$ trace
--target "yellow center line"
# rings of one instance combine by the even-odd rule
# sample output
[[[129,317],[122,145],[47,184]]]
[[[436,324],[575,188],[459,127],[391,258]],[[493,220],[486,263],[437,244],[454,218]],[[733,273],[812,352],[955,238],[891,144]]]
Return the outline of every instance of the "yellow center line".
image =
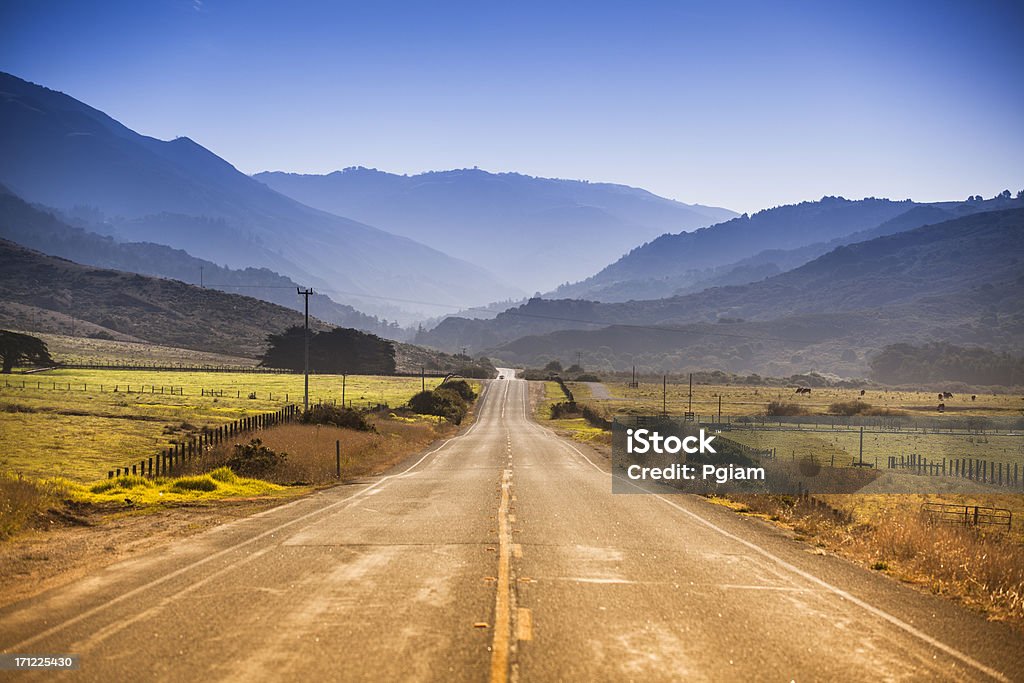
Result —
[[[510,553],[511,541],[508,515],[511,481],[511,470],[506,469],[503,473],[500,504],[498,512],[499,557],[492,650],[490,682],[495,683],[503,683],[508,680],[511,616]]]

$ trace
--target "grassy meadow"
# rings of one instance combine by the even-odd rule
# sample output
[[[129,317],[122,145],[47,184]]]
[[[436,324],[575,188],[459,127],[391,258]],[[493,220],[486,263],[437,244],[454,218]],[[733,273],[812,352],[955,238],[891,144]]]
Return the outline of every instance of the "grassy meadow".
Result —
[[[13,374],[0,379],[0,469],[35,477],[61,476],[80,482],[105,476],[109,467],[154,455],[170,443],[204,427],[217,427],[242,417],[279,410],[287,402],[302,403],[303,376],[287,374],[81,370],[57,370],[29,375]],[[356,407],[380,403],[397,407],[421,389],[420,378],[380,376],[351,376],[346,379],[345,399]],[[310,401],[341,401],[342,377],[315,375],[310,377]],[[426,378],[427,388],[435,387],[441,379]]]
[[[936,392],[867,389],[862,397],[859,389],[813,388],[811,394],[795,394],[794,388],[734,385],[695,384],[693,388],[692,410],[704,420],[717,416],[720,396],[723,417],[763,415],[769,402],[776,401],[796,404],[809,415],[825,415],[832,403],[860,400],[878,409],[885,409],[910,415],[953,421],[958,417],[977,416],[1016,418],[1024,417],[1024,398],[1017,393],[992,393],[976,394],[976,400],[971,401],[971,394],[955,393],[953,398],[944,400],[945,413],[937,413],[938,398]],[[607,382],[605,386],[614,399],[600,402],[611,412],[660,413],[662,409],[662,383],[640,383],[637,389],[630,388],[627,382]],[[667,404],[669,414],[683,414],[689,403],[689,386],[685,383],[669,383],[667,387]],[[574,394],[580,386],[586,391],[585,385],[570,384]],[[588,393],[579,395],[580,399],[587,398]]]

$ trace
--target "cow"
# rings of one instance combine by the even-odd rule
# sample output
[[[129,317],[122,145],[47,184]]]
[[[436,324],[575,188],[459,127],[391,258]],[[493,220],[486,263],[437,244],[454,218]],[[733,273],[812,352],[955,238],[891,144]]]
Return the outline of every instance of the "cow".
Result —
[[[943,399],[949,399],[953,398],[953,394],[950,392],[944,392],[942,396]]]
[[[861,390],[859,395],[863,397],[865,394],[865,390],[863,389]]]
[[[977,396],[976,395],[972,395],[971,398],[972,401],[976,401]]]
[[[944,403],[939,403],[937,407],[937,411],[941,413],[945,411],[945,407]]]

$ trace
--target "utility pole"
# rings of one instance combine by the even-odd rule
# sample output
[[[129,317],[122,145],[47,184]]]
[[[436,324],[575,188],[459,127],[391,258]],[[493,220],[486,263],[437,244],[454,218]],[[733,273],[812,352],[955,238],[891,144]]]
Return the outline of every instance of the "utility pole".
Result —
[[[313,294],[313,290],[311,288],[304,290],[297,287],[297,293],[305,297],[305,317],[304,340],[304,411],[308,413],[309,407],[309,394],[308,390],[309,386],[309,315],[308,308],[309,296]]]
[[[667,375],[663,374],[663,416],[667,416]]]
[[[421,392],[425,392],[425,371],[423,366],[421,366]]]
[[[204,273],[203,275],[204,267],[200,265],[200,287],[204,289]]]
[[[346,382],[347,376],[344,372],[343,375],[342,398],[342,408],[344,409],[346,406],[346,400],[345,396],[346,392]]]

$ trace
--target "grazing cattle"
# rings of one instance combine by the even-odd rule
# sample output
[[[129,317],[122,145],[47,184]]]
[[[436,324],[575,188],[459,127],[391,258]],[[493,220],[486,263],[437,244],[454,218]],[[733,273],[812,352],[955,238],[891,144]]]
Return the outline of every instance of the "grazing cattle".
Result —
[[[810,388],[802,387],[798,387],[795,392],[797,394],[808,394],[812,393]]]
[[[953,394],[949,392],[944,392],[942,396],[943,399],[949,399],[953,398]]]
[[[977,397],[976,395],[972,395],[971,398],[972,401],[975,401]]]
[[[940,393],[936,396],[938,396],[938,400],[941,401],[944,399],[944,394],[942,393]]]
[[[942,412],[944,412],[945,407],[944,403],[939,403],[937,407],[937,411],[941,413]]]
[[[865,394],[865,390],[863,389],[861,390],[860,391],[860,396],[864,396]]]

